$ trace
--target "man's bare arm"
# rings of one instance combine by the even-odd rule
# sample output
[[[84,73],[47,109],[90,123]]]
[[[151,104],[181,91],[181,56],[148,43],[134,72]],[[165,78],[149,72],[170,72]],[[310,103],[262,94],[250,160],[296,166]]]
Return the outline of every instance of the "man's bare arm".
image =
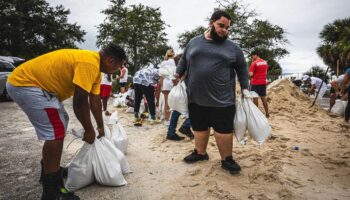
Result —
[[[73,98],[73,109],[76,116],[82,125],[85,131],[84,135],[83,140],[91,144],[94,142],[95,137],[95,133],[90,117],[90,108],[88,100],[89,93],[80,87],[76,85],[75,86],[75,90]]]
[[[98,128],[99,135],[98,138],[104,136],[104,128],[102,114],[102,105],[101,100],[99,95],[90,94],[89,97],[90,108],[93,115],[96,121]]]

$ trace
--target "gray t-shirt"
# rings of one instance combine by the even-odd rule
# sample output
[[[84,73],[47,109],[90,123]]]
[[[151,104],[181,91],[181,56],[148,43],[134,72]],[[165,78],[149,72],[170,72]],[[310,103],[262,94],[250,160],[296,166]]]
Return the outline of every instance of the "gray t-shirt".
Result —
[[[223,43],[218,44],[211,40],[205,39],[204,34],[194,38],[189,42],[177,67],[177,73],[182,77],[188,68],[188,76],[186,77],[186,81],[189,103],[195,103],[201,106],[214,107],[225,107],[235,105],[235,94],[236,72],[242,89],[248,89],[248,71],[246,62],[242,50],[232,41],[228,39]]]

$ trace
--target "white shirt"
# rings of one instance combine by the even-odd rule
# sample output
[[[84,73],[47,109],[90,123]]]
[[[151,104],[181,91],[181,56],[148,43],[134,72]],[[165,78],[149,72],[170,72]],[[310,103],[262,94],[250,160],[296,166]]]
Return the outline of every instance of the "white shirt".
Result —
[[[128,74],[128,70],[125,66],[124,70],[125,68],[125,73],[123,77],[124,78],[121,78],[119,82],[122,83],[126,83],[127,82]]]
[[[131,99],[135,99],[135,93],[134,89],[130,88],[129,88],[127,92],[127,97],[128,95]]]
[[[104,85],[112,85],[112,81],[108,81],[108,74],[102,73],[102,77],[101,84]]]
[[[322,79],[315,77],[311,77],[311,85],[315,85],[315,89],[319,89],[321,85],[322,81]],[[322,87],[327,87],[327,84],[324,82],[323,81]]]
[[[176,65],[174,59],[170,58],[170,59],[163,61],[160,65],[159,71],[162,71],[167,72],[163,75],[162,76],[164,77],[163,82],[162,91],[169,91],[172,89],[173,85],[172,79],[174,78],[174,75],[176,71]]]

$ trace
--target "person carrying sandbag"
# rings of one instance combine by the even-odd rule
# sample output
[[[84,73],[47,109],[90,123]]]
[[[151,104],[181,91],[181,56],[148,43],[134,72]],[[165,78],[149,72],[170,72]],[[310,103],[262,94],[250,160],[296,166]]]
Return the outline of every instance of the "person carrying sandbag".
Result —
[[[184,158],[185,163],[192,163],[210,159],[206,151],[210,133],[210,126],[215,130],[214,134],[221,158],[221,167],[233,174],[239,173],[241,169],[232,157],[233,135],[233,121],[235,113],[235,95],[236,73],[243,91],[248,89],[248,74],[247,65],[242,50],[232,41],[228,39],[228,30],[231,23],[231,17],[227,12],[219,10],[213,13],[210,19],[209,30],[191,40],[186,47],[183,55],[179,62],[175,76],[179,80],[188,70],[188,74],[185,80],[187,88],[189,117],[191,121],[192,129],[194,130],[195,148],[193,152]]]
[[[63,141],[66,133],[69,117],[63,106],[62,102],[73,95],[73,106],[74,112],[85,130],[83,140],[90,144],[94,143],[96,135],[90,117],[90,110],[96,121],[98,127],[99,137],[104,136],[101,101],[99,96],[101,79],[101,72],[111,74],[118,70],[125,63],[126,57],[125,51],[117,45],[111,43],[98,52],[86,50],[70,49],[63,49],[54,51],[40,56],[24,63],[15,69],[8,78],[6,86],[8,93],[11,97],[21,108],[25,112],[32,124],[35,128],[38,138],[45,141],[42,152],[43,157],[42,168],[42,184],[43,190],[41,199],[45,200],[50,199],[70,199],[75,200],[80,198],[64,189],[63,182],[62,171],[60,167],[60,163],[63,146]]]

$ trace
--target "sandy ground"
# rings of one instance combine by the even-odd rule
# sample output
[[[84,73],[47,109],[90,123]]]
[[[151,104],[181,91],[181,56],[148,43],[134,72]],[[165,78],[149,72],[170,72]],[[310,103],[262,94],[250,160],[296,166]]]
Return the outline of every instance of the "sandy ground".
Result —
[[[323,110],[317,107],[308,108],[312,103],[304,96],[287,80],[272,84],[269,90],[269,103],[271,110],[270,123],[272,127],[272,136],[260,147],[250,139],[246,145],[241,145],[234,141],[234,157],[242,167],[242,172],[238,175],[232,175],[221,169],[219,154],[213,137],[210,138],[208,147],[209,161],[192,164],[185,164],[182,160],[194,147],[193,141],[188,139],[179,142],[165,141],[166,129],[164,125],[156,125],[152,126],[148,124],[138,128],[132,126],[132,115],[123,113],[123,109],[118,108],[119,114],[129,137],[129,144],[127,158],[134,172],[125,176],[129,185],[121,187],[107,187],[94,184],[76,192],[82,199],[205,199],[325,199],[350,199],[350,128],[343,126],[341,117],[330,116]],[[35,132],[26,116],[14,102],[1,102],[0,107],[0,178],[0,199],[40,199],[41,187],[38,182],[42,143],[37,140]],[[66,138],[62,163],[67,164],[82,145],[82,141],[75,140],[67,147],[73,138],[69,133]],[[63,102],[70,115],[69,129],[81,127],[73,114],[71,99]],[[299,146],[299,150],[293,150],[292,146]]]

